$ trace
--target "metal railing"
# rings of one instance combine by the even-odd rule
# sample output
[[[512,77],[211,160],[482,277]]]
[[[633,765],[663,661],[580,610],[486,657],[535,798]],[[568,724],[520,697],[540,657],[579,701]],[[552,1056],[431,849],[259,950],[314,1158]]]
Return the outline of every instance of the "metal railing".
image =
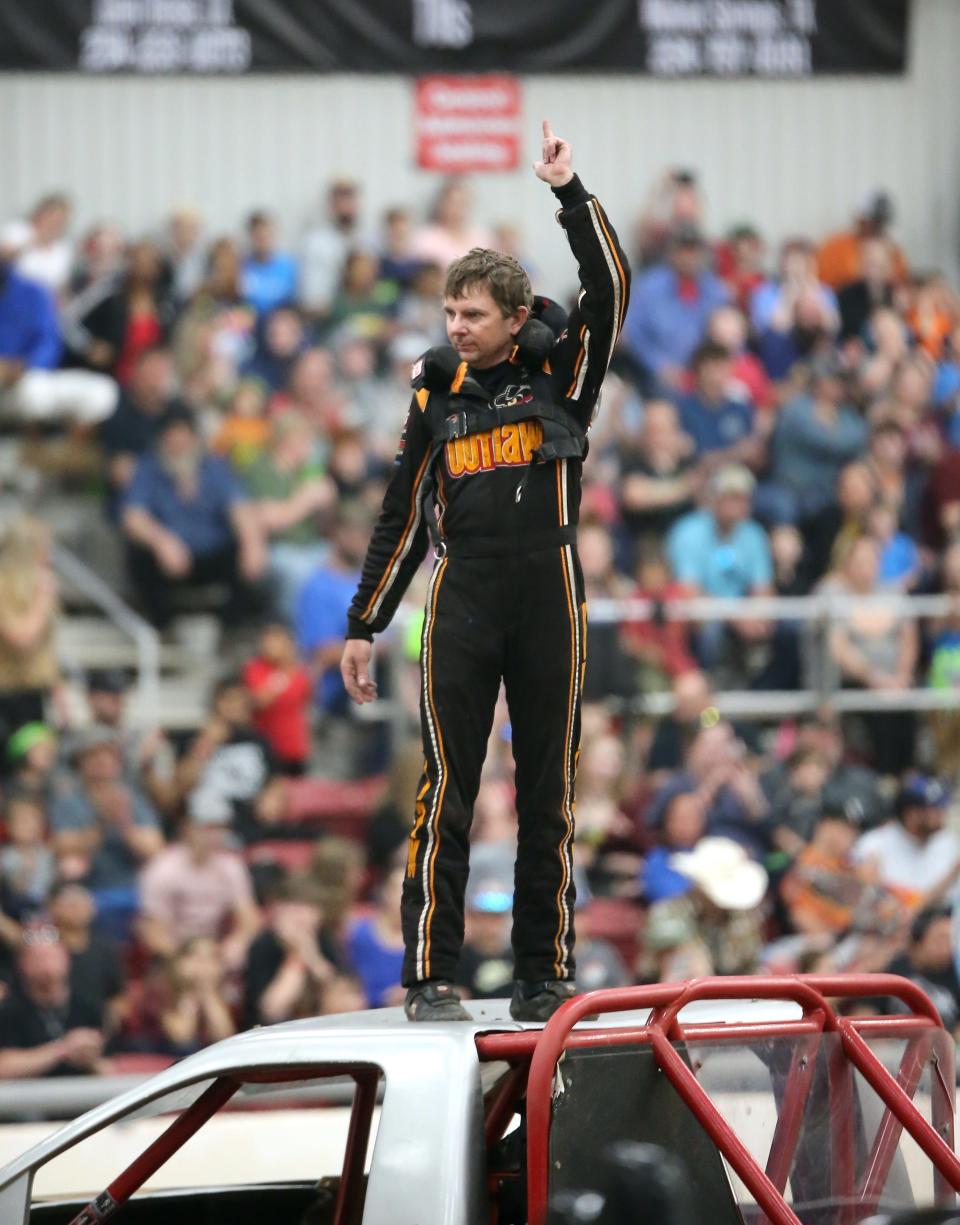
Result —
[[[801,627],[806,674],[804,687],[797,690],[726,690],[715,693],[714,701],[722,716],[741,719],[776,719],[809,713],[827,705],[838,713],[858,713],[885,710],[934,711],[960,709],[960,693],[917,686],[910,689],[843,689],[841,672],[828,647],[831,627],[855,611],[884,610],[902,619],[919,620],[960,612],[960,601],[948,595],[911,596],[892,593],[859,597],[837,592],[822,592],[800,597],[769,596],[734,598],[692,597],[659,604],[651,600],[595,598],[588,601],[588,616],[592,624],[650,621],[656,613],[671,622],[695,623],[761,620],[796,623]],[[406,604],[401,607],[380,658],[397,678],[405,660],[406,628],[420,610]],[[408,732],[409,715],[396,696],[395,682],[390,696],[361,708],[361,718],[390,723],[396,742]],[[612,699],[611,704],[638,714],[660,717],[673,711],[673,698],[669,692],[639,693],[632,699]]]
[[[73,586],[124,634],[133,641],[137,658],[137,674],[135,692],[137,707],[144,712],[156,711],[159,701],[160,683],[160,637],[154,627],[127,605],[103,579],[74,554],[59,544],[54,544],[51,557],[53,567],[62,579]]]

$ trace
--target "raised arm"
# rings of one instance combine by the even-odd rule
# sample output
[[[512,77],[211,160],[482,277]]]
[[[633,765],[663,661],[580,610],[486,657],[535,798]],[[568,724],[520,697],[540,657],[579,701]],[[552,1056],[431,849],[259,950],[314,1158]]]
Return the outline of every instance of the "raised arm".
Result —
[[[566,232],[568,241],[578,264],[580,286],[577,303],[569,317],[568,326],[552,352],[550,361],[555,392],[569,401],[582,424],[588,426],[624,320],[629,299],[630,269],[616,234],[597,198],[589,194],[573,171],[571,146],[555,135],[546,119],[543,125],[543,157],[533,165],[536,175],[550,185],[561,206],[556,218]]]

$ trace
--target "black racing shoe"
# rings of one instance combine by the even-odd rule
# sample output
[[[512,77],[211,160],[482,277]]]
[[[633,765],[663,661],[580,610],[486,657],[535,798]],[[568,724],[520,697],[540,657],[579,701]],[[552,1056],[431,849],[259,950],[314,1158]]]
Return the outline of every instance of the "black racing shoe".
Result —
[[[541,982],[528,982],[520,980],[515,982],[510,1007],[510,1016],[517,1021],[546,1022],[559,1007],[577,994],[576,986],[572,982],[561,980],[549,980]]]
[[[472,1017],[463,1007],[459,996],[453,986],[448,982],[436,980],[420,983],[408,989],[404,1004],[404,1009],[407,1019],[414,1022],[446,1022],[471,1021]]]

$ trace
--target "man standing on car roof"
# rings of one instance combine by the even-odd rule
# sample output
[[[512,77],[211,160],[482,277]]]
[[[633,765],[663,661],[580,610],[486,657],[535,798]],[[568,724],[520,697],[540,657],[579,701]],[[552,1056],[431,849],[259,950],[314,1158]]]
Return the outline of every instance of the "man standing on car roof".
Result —
[[[414,365],[413,395],[395,464],[353,603],[341,666],[346,688],[357,704],[373,700],[377,689],[369,674],[373,635],[386,627],[433,537],[437,559],[429,586],[421,648],[421,713],[425,766],[416,798],[402,902],[407,1017],[416,1020],[469,1020],[453,987],[463,935],[470,824],[501,680],[505,685],[512,727],[518,820],[513,936],[515,982],[510,1014],[518,1020],[545,1020],[575,992],[572,859],[574,800],[586,631],[583,582],[576,550],[581,465],[587,449],[586,436],[627,307],[629,283],[628,263],[603,209],[573,173],[571,147],[544,122],[542,159],[533,168],[560,201],[557,216],[579,265],[581,290],[570,317],[554,303],[532,296],[528,276],[511,256],[478,248],[449,265],[443,302],[450,345],[430,350]]]

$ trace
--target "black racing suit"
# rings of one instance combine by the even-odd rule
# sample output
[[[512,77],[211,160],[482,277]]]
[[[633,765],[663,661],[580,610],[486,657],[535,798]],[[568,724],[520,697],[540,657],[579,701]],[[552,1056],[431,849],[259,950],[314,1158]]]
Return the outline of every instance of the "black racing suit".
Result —
[[[415,802],[402,904],[405,987],[430,979],[454,980],[462,941],[471,819],[501,680],[505,683],[516,768],[518,848],[515,872],[513,940],[516,978],[531,982],[574,978],[573,884],[574,784],[578,754],[586,630],[583,582],[574,541],[580,498],[580,459],[531,462],[542,435],[540,420],[524,421],[436,446],[426,411],[431,393],[420,388],[411,403],[394,471],[364,564],[361,582],[350,610],[348,637],[369,638],[386,627],[429,545],[427,517],[433,512],[442,542],[429,586],[421,648],[421,715],[425,765]],[[578,262],[581,288],[577,304],[547,358],[532,375],[515,354],[494,368],[468,371],[495,403],[517,403],[529,379],[570,412],[582,432],[588,428],[628,302],[628,264],[601,206],[575,179],[555,192],[562,207],[557,216]],[[437,510],[423,504],[432,490]]]

